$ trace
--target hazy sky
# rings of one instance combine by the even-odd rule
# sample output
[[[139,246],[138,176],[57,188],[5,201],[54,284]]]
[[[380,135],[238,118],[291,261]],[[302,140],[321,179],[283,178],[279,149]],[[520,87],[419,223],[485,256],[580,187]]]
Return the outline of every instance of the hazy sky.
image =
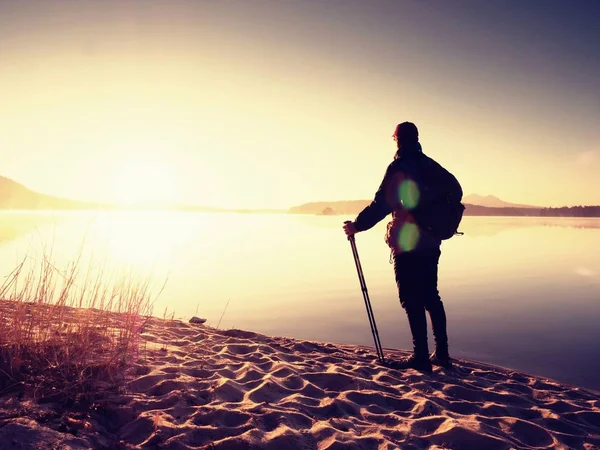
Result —
[[[465,193],[494,194],[508,201],[544,205],[600,204],[600,0],[406,1],[341,0],[137,1],[120,0],[26,1],[0,0],[0,173],[37,190],[70,198],[108,200],[171,199],[188,203],[234,207],[284,207],[315,200],[371,199],[395,150],[391,135],[396,124],[409,119],[419,126],[424,151],[452,171],[462,183]]]

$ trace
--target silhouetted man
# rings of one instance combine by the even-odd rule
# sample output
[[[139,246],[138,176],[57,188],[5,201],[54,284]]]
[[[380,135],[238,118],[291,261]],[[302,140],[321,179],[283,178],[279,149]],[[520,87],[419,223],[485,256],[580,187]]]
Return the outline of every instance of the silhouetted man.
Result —
[[[441,240],[418,223],[419,213],[445,195],[444,186],[426,180],[425,172],[434,165],[439,168],[442,167],[423,154],[418,135],[418,129],[413,123],[405,122],[397,126],[393,136],[397,144],[397,151],[393,161],[388,167],[383,180],[372,202],[359,214],[355,220],[344,225],[344,231],[348,236],[371,228],[392,212],[394,218],[388,225],[386,240],[392,249],[395,275],[401,304],[407,314],[413,340],[414,350],[410,357],[403,358],[393,365],[400,368],[410,368],[430,372],[433,363],[450,369],[451,361],[448,351],[448,341],[446,329],[446,314],[437,289],[438,268]],[[430,315],[436,346],[435,352],[429,357],[427,337],[427,323],[425,311]]]

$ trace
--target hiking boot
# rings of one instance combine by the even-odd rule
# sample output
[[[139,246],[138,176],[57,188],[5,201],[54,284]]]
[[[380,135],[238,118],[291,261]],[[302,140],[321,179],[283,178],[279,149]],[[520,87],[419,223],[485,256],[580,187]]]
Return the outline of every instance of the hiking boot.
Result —
[[[430,357],[431,364],[442,367],[446,369],[453,369],[452,361],[447,351],[445,352],[440,351],[436,350]]]
[[[423,372],[431,373],[433,370],[431,362],[427,356],[423,357],[417,357],[414,353],[408,357],[403,357],[390,363],[394,369],[407,369],[411,368]]]

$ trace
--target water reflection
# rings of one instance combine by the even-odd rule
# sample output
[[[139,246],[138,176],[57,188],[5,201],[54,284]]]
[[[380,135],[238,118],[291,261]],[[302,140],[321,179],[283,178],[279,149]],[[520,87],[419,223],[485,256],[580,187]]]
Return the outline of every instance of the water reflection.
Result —
[[[344,217],[277,215],[164,213],[53,214],[11,214],[4,214],[0,231],[0,268],[5,275],[15,265],[16,256],[33,250],[45,242],[54,242],[54,255],[62,265],[68,262],[83,244],[87,254],[114,266],[131,265],[142,274],[153,273],[158,287],[168,278],[166,289],[157,301],[155,313],[160,315],[165,308],[184,319],[198,312],[216,326],[227,301],[231,299],[221,325],[301,338],[371,345],[371,336],[348,242],[340,229]],[[600,219],[548,218],[466,217],[461,228],[466,234],[443,243],[440,267],[440,290],[448,311],[451,348],[455,355],[511,367],[581,385],[600,389],[600,359],[598,318],[600,314]],[[388,250],[383,241],[385,223],[357,236],[358,248],[384,347],[411,348],[408,325],[398,302],[392,267],[388,263]]]
[[[54,221],[54,214],[47,212],[36,212],[6,211],[4,212],[0,212],[1,217],[0,226],[0,246],[4,243],[9,242],[30,233],[38,228]]]
[[[596,229],[600,228],[600,220],[597,218],[561,218],[539,217],[476,217],[473,216],[465,218],[460,227],[460,230],[474,236],[493,236],[502,232],[517,228],[553,227],[564,228],[588,229],[589,228]]]

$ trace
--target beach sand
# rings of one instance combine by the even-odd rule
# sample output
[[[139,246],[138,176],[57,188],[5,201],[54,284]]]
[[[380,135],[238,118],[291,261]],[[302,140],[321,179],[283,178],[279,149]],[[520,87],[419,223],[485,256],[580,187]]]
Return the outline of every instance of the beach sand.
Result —
[[[266,449],[272,450],[317,449],[321,450],[384,449],[595,449],[600,447],[600,394],[510,370],[458,359],[454,372],[436,368],[433,374],[422,374],[413,370],[394,370],[378,365],[373,349],[349,345],[339,345],[268,336],[241,330],[217,330],[207,326],[152,318],[144,330],[145,345],[119,392],[106,392],[91,410],[50,404],[40,404],[5,393],[0,398],[0,449],[202,449],[221,450]],[[394,359],[407,353],[386,348],[386,357]]]

